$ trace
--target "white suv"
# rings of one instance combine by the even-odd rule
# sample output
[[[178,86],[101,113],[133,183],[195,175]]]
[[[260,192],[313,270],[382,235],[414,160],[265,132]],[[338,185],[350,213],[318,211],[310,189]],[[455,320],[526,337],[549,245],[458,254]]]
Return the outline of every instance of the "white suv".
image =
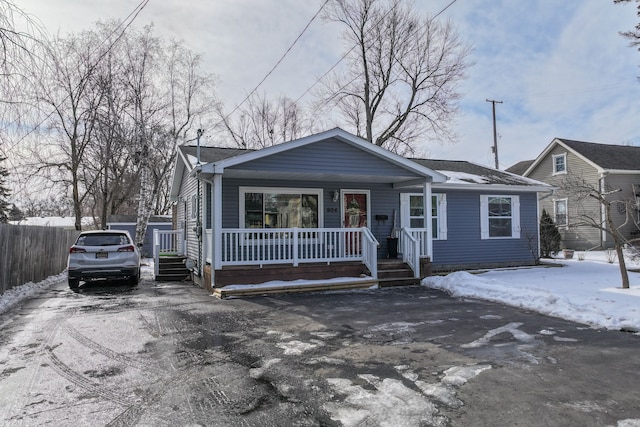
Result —
[[[75,243],[69,250],[68,263],[68,281],[70,289],[78,289],[80,280],[85,281],[100,279],[128,279],[130,285],[134,286],[138,284],[140,276],[140,253],[129,233],[125,230],[98,230],[94,231],[85,231],[81,233]]]

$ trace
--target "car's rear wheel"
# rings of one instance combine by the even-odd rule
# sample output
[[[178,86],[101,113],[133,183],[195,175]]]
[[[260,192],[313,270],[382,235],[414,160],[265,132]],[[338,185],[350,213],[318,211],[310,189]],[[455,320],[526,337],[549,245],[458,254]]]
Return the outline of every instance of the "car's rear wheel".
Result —
[[[129,285],[132,286],[137,286],[139,282],[140,275],[138,272],[136,275],[132,276],[130,276],[129,281]]]
[[[69,278],[68,280],[69,288],[74,290],[79,288],[79,279],[75,279]]]

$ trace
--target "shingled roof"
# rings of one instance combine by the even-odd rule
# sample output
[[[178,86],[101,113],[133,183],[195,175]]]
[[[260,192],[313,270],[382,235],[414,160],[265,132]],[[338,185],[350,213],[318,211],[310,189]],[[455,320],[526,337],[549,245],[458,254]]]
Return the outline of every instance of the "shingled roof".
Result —
[[[440,173],[448,177],[446,183],[469,184],[502,185],[534,187],[538,187],[542,184],[537,181],[508,172],[498,170],[465,161],[410,158],[410,160],[420,165]],[[256,150],[244,149],[201,146],[201,163],[205,163],[216,162],[251,152]],[[197,147],[184,145],[179,147],[185,155],[191,158],[194,166]]]
[[[517,175],[523,175],[534,162],[536,160],[532,159],[531,160],[527,160],[521,161],[517,163],[506,169],[507,172],[513,173]]]
[[[610,170],[621,170],[640,171],[640,147],[634,146],[612,145],[564,139],[557,139],[571,149],[585,158],[603,169]]]
[[[438,171],[448,177],[447,183],[451,183],[455,182],[460,183],[478,184],[499,185],[533,186],[541,186],[540,182],[511,173],[483,166],[473,163],[464,161],[427,159],[409,159],[431,169]]]

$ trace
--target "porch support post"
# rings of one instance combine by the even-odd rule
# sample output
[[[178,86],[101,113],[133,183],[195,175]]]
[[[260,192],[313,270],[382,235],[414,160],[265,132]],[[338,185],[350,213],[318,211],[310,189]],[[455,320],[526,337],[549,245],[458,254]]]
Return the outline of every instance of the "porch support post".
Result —
[[[432,213],[432,200],[431,183],[426,180],[423,184],[424,217],[425,219],[425,228],[427,229],[426,244],[426,254],[423,254],[430,257],[433,262],[433,233],[432,226],[433,228]]]
[[[210,251],[212,258],[212,267],[211,282],[212,288],[215,283],[215,270],[220,270],[222,267],[222,254],[221,250],[222,244],[222,174],[213,174],[212,197],[211,196],[212,203],[212,234]]]

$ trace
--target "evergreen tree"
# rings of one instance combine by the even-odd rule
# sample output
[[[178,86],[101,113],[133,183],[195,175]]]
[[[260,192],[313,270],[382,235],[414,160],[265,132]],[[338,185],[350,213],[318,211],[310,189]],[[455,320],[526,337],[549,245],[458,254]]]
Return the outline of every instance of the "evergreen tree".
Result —
[[[25,215],[24,214],[14,203],[9,211],[9,212],[8,216],[10,221],[21,221],[25,219]]]
[[[10,194],[10,190],[6,186],[6,178],[9,174],[6,168],[2,167],[2,162],[6,160],[6,157],[0,157],[0,223],[8,223],[8,215],[10,207],[8,200]]]
[[[549,258],[554,254],[560,251],[561,235],[551,216],[543,209],[542,215],[540,221],[540,243],[541,257],[545,258]]]

